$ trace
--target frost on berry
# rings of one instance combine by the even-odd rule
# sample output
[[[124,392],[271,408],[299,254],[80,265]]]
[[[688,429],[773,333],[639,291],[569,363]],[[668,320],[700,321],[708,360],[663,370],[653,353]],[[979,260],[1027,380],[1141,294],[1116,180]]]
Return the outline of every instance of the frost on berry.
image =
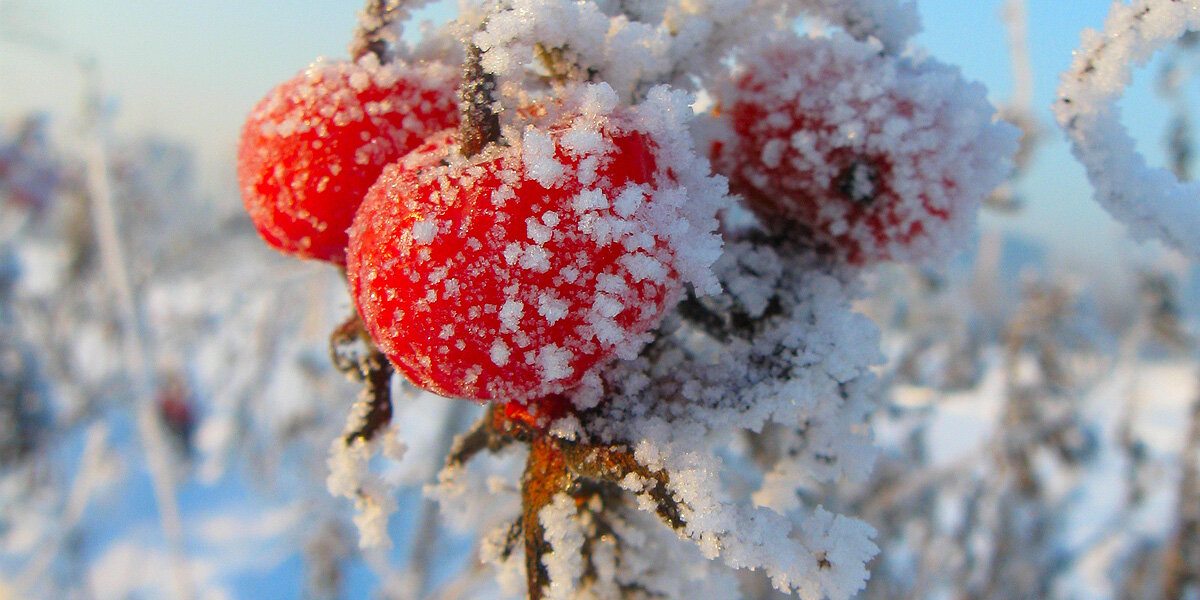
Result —
[[[903,50],[906,41],[922,29],[915,0],[902,1],[898,0],[796,0],[806,13],[841,27],[857,40],[877,39],[891,54]]]
[[[778,227],[781,221],[800,228],[828,249],[856,264],[886,260],[919,261],[939,258],[958,247],[972,229],[981,199],[1004,179],[1015,147],[1016,131],[992,121],[994,112],[981,85],[964,82],[957,70],[929,59],[921,61],[880,55],[874,47],[842,36],[801,38],[789,33],[769,38],[741,52],[736,70],[713,92],[719,106],[719,121],[708,133],[708,148],[717,171],[730,177],[730,185],[769,226]]]
[[[581,86],[558,107],[549,109],[547,125],[527,127],[506,146],[493,145],[468,161],[452,151],[445,136],[389,167],[369,193],[352,228],[348,262],[349,281],[365,323],[382,350],[411,382],[444,395],[477,399],[528,400],[568,390],[599,362],[614,355],[631,358],[678,296],[682,280],[712,285],[708,266],[719,253],[719,242],[712,234],[717,203],[703,200],[708,177],[675,177],[676,167],[693,168],[685,127],[662,117],[657,105],[620,110],[609,86]],[[689,203],[688,180],[698,187],[697,202]],[[679,257],[684,243],[696,248],[687,259]]]
[[[270,92],[249,114],[239,145],[238,174],[245,206],[263,239],[282,252],[344,264],[346,232],[365,193],[385,166],[417,146],[430,134],[457,123],[457,109],[454,89],[457,69],[436,63],[409,65],[394,63],[380,65],[372,54],[356,62],[319,61]]]

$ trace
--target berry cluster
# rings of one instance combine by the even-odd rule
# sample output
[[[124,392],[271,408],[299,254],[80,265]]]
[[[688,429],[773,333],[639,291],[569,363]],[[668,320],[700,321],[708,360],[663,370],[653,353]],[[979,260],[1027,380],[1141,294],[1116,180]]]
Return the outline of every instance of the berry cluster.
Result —
[[[460,470],[474,454],[519,442],[530,447],[520,487],[522,512],[504,535],[496,560],[507,561],[522,538],[527,593],[537,600],[555,585],[617,586],[585,597],[615,597],[628,573],[639,573],[634,589],[674,597],[670,574],[638,563],[640,550],[622,541],[620,566],[594,553],[613,538],[602,525],[625,513],[627,491],[672,529],[733,566],[763,569],[779,587],[810,597],[844,597],[861,585],[873,547],[868,528],[818,510],[797,531],[761,502],[777,494],[780,506],[794,505],[793,473],[858,473],[869,451],[849,446],[863,441],[878,341],[867,319],[849,314],[854,265],[937,258],[962,243],[983,197],[1005,176],[1016,132],[996,125],[982,89],[940,63],[897,56],[916,25],[914,13],[888,0],[788,3],[847,32],[823,37],[796,35],[776,3],[703,2],[615,3],[512,0],[464,16],[424,48],[465,47],[461,78],[444,66],[422,62],[378,64],[387,48],[354,63],[322,63],[272,92],[253,112],[243,134],[239,170],[247,208],[263,236],[281,251],[343,265],[358,316],[335,332],[335,365],[360,374],[368,391],[360,426],[334,445],[358,453],[341,463],[366,464],[365,443],[393,414],[388,390],[392,367],[417,387],[443,395],[493,403],[484,419],[454,443],[445,472]],[[794,452],[779,452],[780,475],[752,506],[737,504],[720,492],[721,455],[702,445],[730,430],[760,433],[770,421],[797,435]],[[354,499],[375,522],[386,496],[335,468],[330,489]],[[336,347],[365,341],[367,357],[344,362]],[[697,91],[716,101],[710,113],[693,120]],[[832,531],[848,548],[831,548]]]
[[[678,245],[708,238],[714,249],[713,217],[697,218],[675,173],[697,158],[677,147],[682,126],[665,122],[651,107],[623,105],[608,85],[572,85],[553,102],[527,106],[525,128],[469,157],[460,143],[452,82],[442,65],[381,65],[370,55],[356,63],[319,63],[272,91],[252,112],[242,135],[238,167],[247,210],[264,239],[283,252],[343,265],[366,332],[396,368],[414,384],[446,396],[524,404],[571,390],[612,356],[632,357],[680,294],[688,265],[676,258]]]
[[[370,336],[402,374],[419,386],[448,396],[524,403],[569,391],[613,355],[632,356],[679,296],[684,281],[675,265],[695,258],[675,252],[681,231],[708,237],[712,225],[688,216],[679,175],[679,140],[656,140],[648,108],[623,104],[608,84],[560,86],[554,101],[525,102],[508,136],[471,157],[459,144],[456,70],[438,63],[383,64],[368,54],[356,62],[319,62],[272,91],[252,112],[242,134],[238,169],[247,210],[264,239],[283,252],[344,265],[359,313]],[[928,259],[956,247],[970,229],[979,200],[1005,173],[992,158],[1010,142],[1010,132],[991,127],[991,110],[980,87],[965,84],[954,69],[932,62],[894,58],[849,37],[810,38],[780,32],[737,50],[738,66],[709,85],[717,105],[699,137],[715,168],[767,228],[784,231],[850,263]]]

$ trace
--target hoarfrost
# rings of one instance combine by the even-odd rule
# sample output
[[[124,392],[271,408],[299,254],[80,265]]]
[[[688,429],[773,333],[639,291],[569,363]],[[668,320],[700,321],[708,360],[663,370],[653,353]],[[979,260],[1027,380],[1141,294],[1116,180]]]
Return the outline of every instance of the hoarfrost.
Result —
[[[1135,240],[1160,239],[1196,258],[1200,256],[1200,182],[1182,182],[1165,168],[1150,168],[1121,122],[1117,101],[1130,81],[1133,68],[1146,62],[1158,48],[1181,37],[1189,30],[1200,30],[1200,7],[1196,3],[1167,0],[1141,0],[1129,5],[1114,3],[1102,32],[1084,30],[1082,43],[1071,66],[1062,76],[1054,109],[1058,122],[1066,131],[1072,143],[1075,156],[1082,162],[1095,189],[1095,198],[1113,217],[1125,224]]]

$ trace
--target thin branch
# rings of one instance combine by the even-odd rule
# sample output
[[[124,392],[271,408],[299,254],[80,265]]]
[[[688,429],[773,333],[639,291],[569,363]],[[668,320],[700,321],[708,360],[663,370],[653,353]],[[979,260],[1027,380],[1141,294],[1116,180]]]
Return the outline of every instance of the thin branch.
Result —
[[[364,384],[363,394],[367,397],[368,409],[360,426],[346,434],[345,442],[348,447],[357,439],[372,440],[376,434],[390,423],[393,413],[390,385],[393,368],[387,358],[377,347],[366,331],[359,315],[356,313],[334,330],[330,337],[331,360],[338,370],[353,376]],[[356,343],[361,344],[360,348],[355,347]]]
[[[496,403],[492,403],[482,417],[465,433],[455,438],[446,456],[446,468],[464,465],[480,452],[487,450],[495,454],[515,441],[528,441],[527,432],[508,429],[501,429],[498,423],[503,420],[503,409]]]
[[[460,151],[462,155],[469,158],[480,152],[490,143],[498,142],[501,137],[499,117],[494,108],[496,83],[495,76],[482,68],[482,50],[473,43],[468,43],[460,95],[462,117],[460,125]]]
[[[1180,456],[1182,475],[1179,486],[1176,530],[1166,560],[1163,598],[1185,598],[1200,592],[1200,395],[1192,403],[1189,421],[1189,431]]]
[[[556,495],[566,489],[569,482],[569,473],[563,454],[550,436],[537,436],[530,442],[530,452],[522,482],[522,529],[524,533],[525,562],[529,600],[543,600],[550,582],[548,572],[542,559],[551,549],[545,535],[545,530],[540,520],[540,511],[550,504]]]
[[[109,163],[96,74],[94,68],[88,72],[85,118],[89,125],[89,138],[85,141],[88,195],[91,205],[94,231],[102,258],[102,268],[113,294],[117,314],[121,328],[124,359],[134,381],[137,424],[154,488],[162,528],[170,546],[178,598],[186,600],[194,597],[184,555],[182,522],[176,500],[170,459],[172,455],[167,436],[153,402],[153,378],[145,326],[140,314],[127,265],[115,212],[112,188],[109,178]]]
[[[433,556],[433,549],[438,532],[439,512],[435,502],[428,498],[423,501],[417,534],[412,540],[408,570],[414,581],[413,585],[417,593],[417,597],[425,597],[427,590],[430,564]],[[437,439],[435,456],[448,456],[456,440],[455,435],[463,426],[467,414],[468,404],[462,401],[453,401],[449,415],[444,419]]]
[[[23,590],[32,594],[34,587],[42,578],[53,562],[62,552],[67,540],[80,524],[86,508],[97,489],[102,483],[97,475],[108,456],[108,441],[109,431],[106,425],[94,424],[87,430],[82,461],[74,478],[59,520],[54,542],[42,544],[36,555],[30,559],[15,581],[14,589],[19,592]]]
[[[403,0],[368,0],[366,7],[359,14],[359,23],[350,46],[350,54],[356,61],[368,54],[374,54],[382,65],[391,61],[393,54],[389,47],[394,40],[394,33],[388,30],[392,24],[406,15]]]
[[[595,480],[619,483],[631,474],[640,478],[647,483],[647,487],[641,493],[646,494],[654,501],[657,513],[664,523],[677,530],[683,528],[686,523],[682,516],[682,507],[669,488],[669,477],[665,471],[652,470],[637,462],[629,448],[623,445],[613,445],[595,446],[563,440],[556,440],[572,472],[577,475]]]

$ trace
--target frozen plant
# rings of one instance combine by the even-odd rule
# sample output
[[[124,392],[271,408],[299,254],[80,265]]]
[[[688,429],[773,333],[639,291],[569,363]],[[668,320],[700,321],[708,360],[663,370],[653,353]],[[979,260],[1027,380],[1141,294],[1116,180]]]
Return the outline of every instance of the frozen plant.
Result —
[[[1137,240],[1160,239],[1194,258],[1200,254],[1200,184],[1182,181],[1172,170],[1149,167],[1121,122],[1116,102],[1130,82],[1133,67],[1148,60],[1156,50],[1185,36],[1189,30],[1200,29],[1200,4],[1193,1],[1165,0],[1140,0],[1131,4],[1114,3],[1102,32],[1084,30],[1082,45],[1070,67],[1062,76],[1055,108],[1056,118],[1070,138],[1075,154],[1083,164],[1094,187],[1097,201],[1115,218],[1129,227],[1130,233]]]
[[[868,524],[802,501],[805,486],[866,478],[874,456],[868,419],[876,405],[874,366],[882,361],[876,326],[851,308],[863,269],[885,261],[937,262],[963,243],[982,200],[1007,177],[1018,131],[997,121],[981,85],[967,83],[954,67],[901,54],[919,25],[913,3],[736,0],[678,1],[511,0],[464,7],[458,18],[409,49],[396,33],[405,11],[399,2],[369,2],[348,61],[318,63],[270,93],[249,117],[239,148],[239,175],[247,209],[263,237],[280,251],[342,266],[357,311],[332,337],[336,367],[362,381],[365,388],[330,456],[330,491],[356,501],[361,546],[382,546],[395,493],[370,465],[377,452],[398,459],[405,448],[389,425],[396,403],[423,401],[409,385],[392,386],[393,370],[418,389],[489,404],[483,418],[455,441],[432,493],[460,523],[487,530],[479,555],[496,565],[505,591],[540,598],[741,597],[733,568],[763,571],[776,589],[807,599],[847,598],[864,586],[876,547]],[[844,31],[803,37],[792,30],[800,16]],[[746,435],[768,430],[769,452],[750,452]],[[524,460],[523,474],[513,482],[513,458]],[[486,452],[509,460],[480,464]]]

